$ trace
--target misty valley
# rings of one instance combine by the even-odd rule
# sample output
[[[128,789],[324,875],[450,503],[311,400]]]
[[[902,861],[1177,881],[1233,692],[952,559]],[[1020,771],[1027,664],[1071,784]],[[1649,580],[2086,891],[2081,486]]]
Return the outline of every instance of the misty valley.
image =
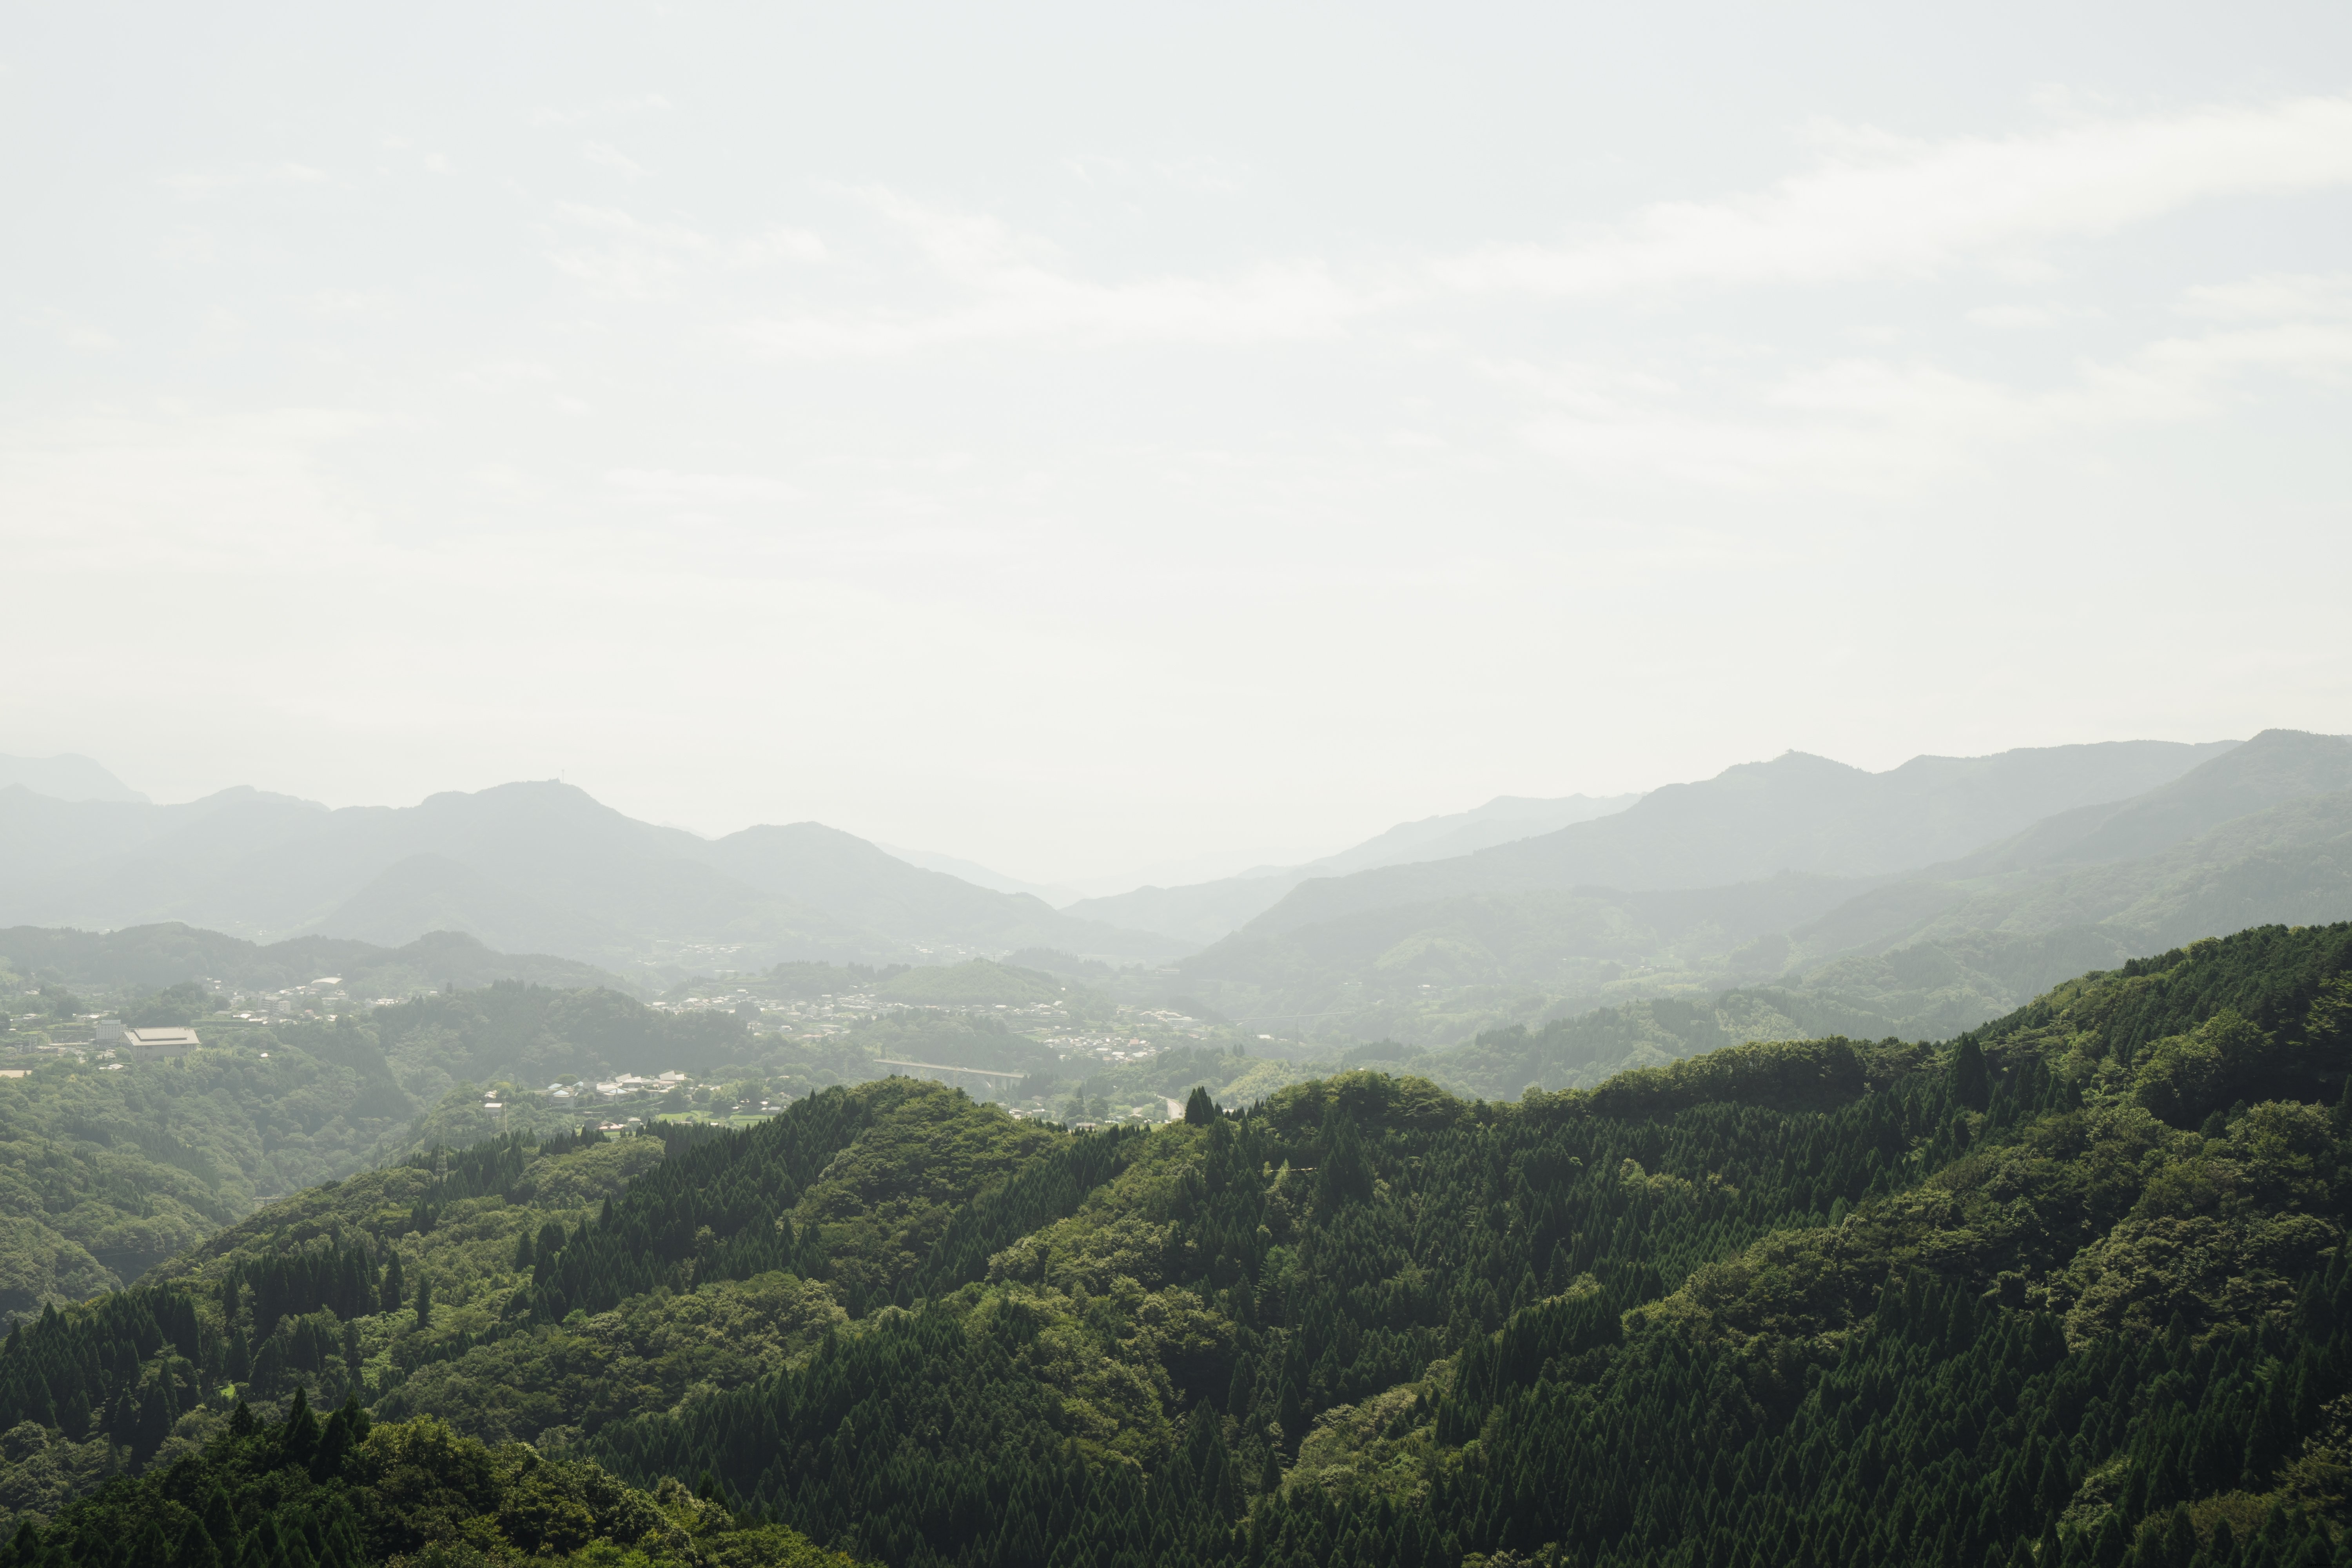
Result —
[[[546,782],[341,811],[249,788],[157,806],[89,766],[0,764],[0,1562],[188,1568],[872,1563],[896,1568],[1306,1567],[2301,1568],[2352,1559],[2352,738],[2274,729],[2242,742],[2067,745],[1866,771],[1798,752],[1633,796],[1516,799],[1406,824],[1337,855],[1205,882],[1052,901],[933,868],[817,822],[700,838]]]
[[[0,21],[0,1568],[2352,1568],[2352,5],[1538,5],[193,4],[30,0]]]

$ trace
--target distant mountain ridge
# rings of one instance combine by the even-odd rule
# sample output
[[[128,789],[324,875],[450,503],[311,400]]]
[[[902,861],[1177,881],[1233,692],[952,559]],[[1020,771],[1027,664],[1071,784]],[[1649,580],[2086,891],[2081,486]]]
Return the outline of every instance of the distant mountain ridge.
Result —
[[[1302,883],[1248,928],[1263,935],[1368,909],[1473,892],[1597,887],[1629,892],[1727,886],[1790,871],[1849,879],[1883,875],[1955,858],[2059,812],[2135,795],[2169,781],[2236,744],[2130,742],[2015,750],[1980,758],[1917,757],[1882,774],[1794,751],[1768,763],[1738,764],[1705,782],[1664,786],[1622,812],[1447,860],[1382,868]]]
[[[939,871],[980,887],[1000,892],[1031,894],[1056,909],[1065,909],[1085,896],[1076,889],[1023,880],[960,857],[908,848],[877,841],[875,846],[893,857],[923,869]]]
[[[940,950],[1008,951],[1031,945],[1129,960],[1174,957],[1190,944],[1060,914],[1032,896],[1001,894],[904,863],[856,837],[814,823],[750,828],[715,841],[630,819],[571,785],[544,781],[433,795],[415,807],[326,807],[242,788],[180,805],[49,799],[17,786],[0,790],[0,923],[105,929],[181,921],[260,942],[316,933],[396,947],[431,930],[462,931],[501,951],[546,952],[613,970],[752,968],[792,957],[887,962]]]
[[[449,986],[479,987],[499,981],[516,981],[561,989],[627,988],[622,978],[588,965],[546,955],[498,953],[468,935],[445,931],[430,932],[395,949],[340,938],[306,937],[264,945],[175,922],[100,932],[27,927],[0,929],[0,965],[75,987],[161,989],[184,981],[211,980],[231,989],[280,990],[336,975],[353,997],[394,996]]]
[[[46,758],[32,758],[0,755],[0,787],[21,786],[39,795],[68,801],[96,800],[145,804],[150,797],[129,787],[109,771],[89,757],[68,753]]]
[[[1570,796],[1554,799],[1499,796],[1475,809],[1401,824],[1348,849],[1297,867],[1262,867],[1208,882],[1165,888],[1148,887],[1066,905],[1065,912],[1162,931],[1202,942],[1213,942],[1251,921],[1309,878],[1343,876],[1362,869],[1450,858],[1526,838],[1626,809],[1642,798],[1637,793],[1611,797]]]
[[[1500,1022],[1560,1016],[1647,997],[1700,998],[1761,987],[1720,1026],[1761,1009],[1810,1028],[1946,1036],[1999,1014],[2062,977],[2245,925],[2352,919],[2352,738],[2271,730],[2244,743],[2156,752],[2152,772],[2174,773],[2124,799],[2074,805],[2068,792],[2110,786],[2152,759],[2106,752],[2073,777],[2041,755],[2006,781],[1984,768],[1911,769],[1912,779],[1957,781],[1958,805],[1910,783],[1897,804],[1917,818],[1910,852],[1923,855],[1975,826],[2002,827],[1984,842],[1927,865],[1875,869],[1903,847],[1885,814],[1812,867],[1704,888],[1671,885],[1717,847],[1733,845],[1718,867],[1749,872],[1811,848],[1823,802],[1800,800],[1793,830],[1738,839],[1758,819],[1759,769],[1731,770],[1737,790],[1684,789],[1667,823],[1633,832],[1651,807],[1454,861],[1304,885],[1265,918],[1179,964],[1183,987],[1225,1016],[1349,1037],[1439,1045]],[[1579,839],[1614,839],[1581,858],[1587,868],[1646,839],[1663,853],[1626,875],[1634,887],[1547,885]],[[1807,780],[1850,810],[1856,792],[1845,770],[1806,758],[1764,783],[1801,798]],[[2037,804],[2056,808],[2021,826],[2014,814]],[[1496,871],[1492,862],[1514,854],[1537,862]],[[1408,899],[1431,884],[1472,889]],[[1725,808],[1706,821],[1710,793]]]

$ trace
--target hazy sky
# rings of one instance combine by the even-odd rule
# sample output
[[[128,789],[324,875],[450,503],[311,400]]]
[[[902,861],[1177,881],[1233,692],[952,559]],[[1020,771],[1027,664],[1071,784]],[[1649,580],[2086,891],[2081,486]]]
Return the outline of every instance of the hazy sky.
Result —
[[[2352,728],[2352,9],[2337,5],[1517,6],[112,6],[17,4],[0,26],[0,752],[87,752],[161,800],[246,782],[345,805],[560,773],[630,813],[711,831],[806,817],[1050,880],[1221,851],[1242,859],[1318,851],[1488,796],[1636,789],[1798,747],[1866,765],[2066,741]]]

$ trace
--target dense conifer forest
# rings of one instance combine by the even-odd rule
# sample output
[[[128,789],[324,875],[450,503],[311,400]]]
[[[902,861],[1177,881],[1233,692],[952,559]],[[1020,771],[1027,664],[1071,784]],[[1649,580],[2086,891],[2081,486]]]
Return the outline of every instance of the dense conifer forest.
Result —
[[[1074,1568],[1079,1564],[1627,1565],[1933,1564],[1939,1568],[2278,1568],[2352,1561],[2352,1267],[2341,1249],[2352,1169],[2352,926],[2257,929],[2076,980],[1946,1047],[1840,1038],[1729,1047],[1579,1090],[1468,1102],[1420,1079],[1361,1071],[1291,1087],[1232,1115],[1200,1094],[1171,1126],[1073,1134],[902,1078],[815,1093],[764,1126],[506,1140],[426,1153],[276,1203],[155,1268],[137,1288],[18,1321],[0,1352],[0,1498],[10,1563],[215,1564],[876,1562],[899,1568]]]

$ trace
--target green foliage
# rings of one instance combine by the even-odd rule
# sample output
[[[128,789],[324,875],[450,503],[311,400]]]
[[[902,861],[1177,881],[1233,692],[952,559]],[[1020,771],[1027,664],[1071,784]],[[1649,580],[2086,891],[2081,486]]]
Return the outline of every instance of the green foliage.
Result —
[[[65,1316],[47,1308],[39,1318],[13,1329],[0,1358],[0,1431],[10,1431],[27,1421],[58,1430],[71,1442],[103,1435],[135,1458],[144,1458],[159,1449],[183,1413],[204,1398],[207,1381],[224,1368],[224,1347],[218,1333],[208,1333],[189,1297],[171,1292],[135,1290],[103,1297],[91,1310]]]
[[[926,966],[906,970],[878,986],[876,994],[884,1001],[936,1005],[1019,1005],[1061,1001],[1069,987],[1048,973],[981,959],[949,967]]]
[[[185,1058],[105,1071],[100,1064],[38,1067],[27,1079],[0,1079],[0,1321],[125,1283],[253,1208],[262,1197],[332,1178],[363,1163],[398,1137],[410,1108],[384,1074],[364,1028],[303,1026],[247,1037],[244,1049],[203,1049]]]
[[[1526,1087],[1589,1088],[1630,1071],[1701,1056],[1755,1041],[1861,1034],[1883,1022],[1872,1014],[1819,1004],[1781,991],[1729,993],[1704,1002],[1664,996],[1552,1019],[1535,1029],[1515,1025],[1481,1033],[1467,1046],[1441,1053],[1409,1053],[1412,1067],[1463,1092],[1495,1098],[1514,1098]]]
[[[1974,1039],[1963,1037],[1954,1049],[1952,1066],[1953,1099],[1964,1110],[1981,1111],[1987,1108],[1990,1089],[1989,1074],[1982,1051]]]
[[[113,1568],[117,1564],[307,1563],[315,1568],[352,1568],[383,1562],[480,1564],[753,1564],[787,1568],[851,1568],[848,1560],[819,1550],[793,1531],[738,1518],[721,1503],[698,1499],[674,1480],[648,1493],[627,1487],[593,1464],[548,1458],[520,1444],[490,1448],[430,1420],[379,1425],[351,1400],[321,1424],[298,1394],[282,1423],[269,1428],[241,1420],[170,1468],[117,1479],[16,1539],[11,1550],[16,1563]]]
[[[214,1010],[212,994],[203,984],[185,980],[167,987],[122,1009],[121,1021],[130,1026],[187,1026]]]
[[[437,1412],[460,1430],[490,1441],[526,1440],[548,1448],[595,1433],[619,1418],[672,1412],[688,1398],[749,1384],[805,1353],[848,1320],[827,1288],[779,1271],[740,1280],[715,1280],[681,1294],[662,1289],[629,1298],[614,1310],[562,1324],[541,1324],[481,1338],[440,1359],[422,1363],[376,1400],[373,1409],[388,1417]]]
[[[826,1042],[876,1058],[978,1068],[998,1072],[1055,1072],[1059,1060],[1050,1049],[1008,1027],[1003,1021],[985,1014],[925,1011],[887,1013],[861,1020]],[[860,1080],[884,1075],[894,1069],[866,1064],[854,1076]]]
[[[619,1549],[649,1504],[718,1562],[736,1548],[686,1523],[678,1499],[899,1568],[1054,1568],[1073,1563],[1669,1565],[1948,1563],[2244,1568],[2335,1561],[2352,1526],[2352,1129],[2336,1107],[2352,1073],[2352,930],[2257,931],[2070,985],[1947,1048],[1840,1038],[1747,1044],[1564,1091],[1470,1102],[1425,1079],[1359,1070],[1282,1088],[1244,1112],[1090,1134],[1021,1122],[940,1086],[898,1079],[823,1092],[742,1131],[695,1126],[437,1151],[273,1205],[96,1310],[48,1315],[0,1352],[0,1428],[45,1516],[218,1472],[240,1453],[300,1475],[235,1527],[326,1516],[332,1486],[366,1552],[589,1553],[599,1530]],[[381,1425],[321,1477],[333,1426],[239,1433],[223,1380],[257,1396],[362,1397]],[[393,1491],[362,1467],[393,1429],[437,1456]],[[431,1495],[441,1534],[392,1537],[373,1510]],[[386,1292],[396,1277],[434,1301],[429,1327]]]
[[[835,1284],[853,1315],[910,1291],[918,1267],[944,1234],[953,1210],[1045,1152],[1056,1136],[935,1084],[893,1078],[812,1096],[757,1129],[695,1140],[681,1132],[671,1158],[647,1178],[634,1184],[605,1223],[571,1247],[534,1287],[530,1310],[539,1319],[559,1321],[573,1310],[601,1311],[657,1284],[742,1277],[784,1267]]]
[[[500,1077],[536,1086],[565,1074],[592,1076],[614,1071],[670,1068],[700,1073],[743,1058],[746,1035],[741,1019],[719,1012],[664,1013],[611,989],[560,990],[517,981],[502,981],[479,988],[417,996],[373,1015],[382,1050],[403,1085],[413,1096],[437,1098],[458,1084],[477,1085]]]
[[[511,1096],[501,1114],[484,1112],[473,1074],[677,1064],[700,1068],[744,1053],[745,1028],[730,1016],[659,1014],[610,990],[558,991],[518,982],[419,997],[373,1015],[259,1028],[211,1021],[200,1027],[207,1047],[160,1063],[42,1065],[23,1079],[0,1079],[0,1321],[129,1283],[268,1199],[337,1179],[422,1144],[467,1145],[502,1132],[547,1139],[577,1128],[580,1113],[542,1099]],[[156,994],[152,1006],[128,1013],[132,1022],[189,1016],[202,988],[183,984]],[[436,1098],[421,1117],[403,1082]]]

